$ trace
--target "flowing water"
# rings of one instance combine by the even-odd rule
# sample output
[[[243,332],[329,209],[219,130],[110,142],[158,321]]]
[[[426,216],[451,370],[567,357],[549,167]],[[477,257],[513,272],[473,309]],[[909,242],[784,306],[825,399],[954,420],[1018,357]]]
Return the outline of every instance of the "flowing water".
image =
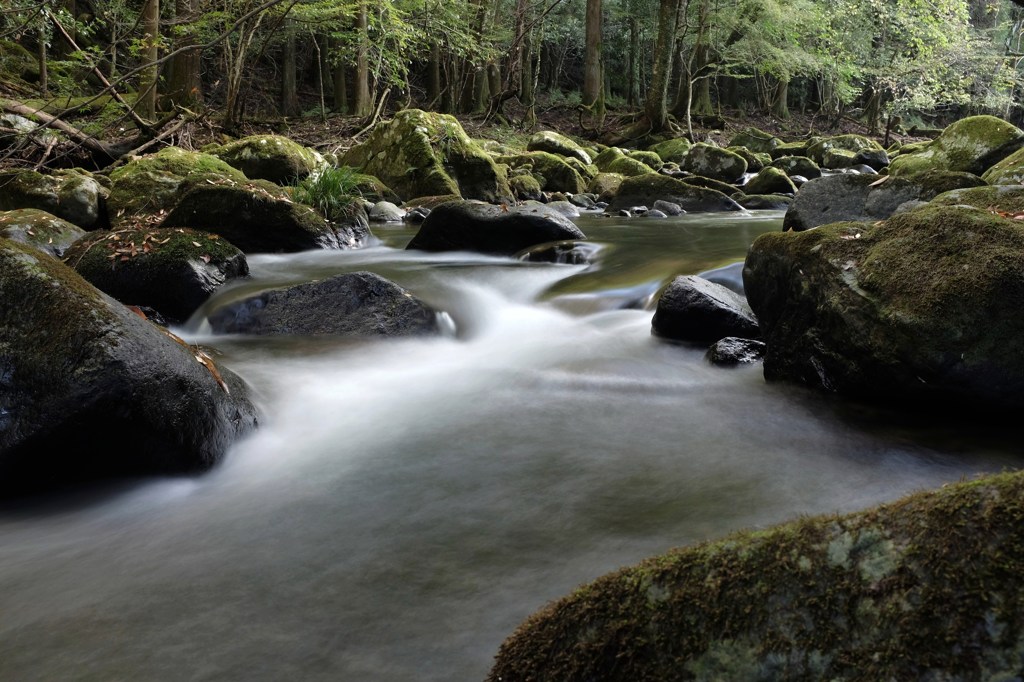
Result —
[[[67,501],[8,506],[0,512],[0,680],[326,680],[399,682],[483,679],[499,644],[527,615],[584,582],[667,549],[803,515],[853,510],[969,476],[1016,466],[1017,439],[851,409],[800,388],[764,383],[759,366],[723,370],[706,364],[701,350],[660,342],[650,336],[652,306],[658,289],[676,274],[697,273],[740,261],[757,233],[780,228],[780,213],[623,221],[586,216],[578,221],[597,248],[594,266],[542,264],[463,253],[426,254],[401,250],[412,234],[403,227],[375,229],[379,244],[354,252],[316,252],[251,258],[252,281],[225,289],[205,310],[261,287],[365,269],[389,277],[444,312],[445,335],[440,338],[357,342],[326,339],[229,339],[206,334],[200,313],[180,334],[219,349],[221,361],[247,379],[266,415],[259,432],[231,449],[223,465],[201,477],[141,481]]]

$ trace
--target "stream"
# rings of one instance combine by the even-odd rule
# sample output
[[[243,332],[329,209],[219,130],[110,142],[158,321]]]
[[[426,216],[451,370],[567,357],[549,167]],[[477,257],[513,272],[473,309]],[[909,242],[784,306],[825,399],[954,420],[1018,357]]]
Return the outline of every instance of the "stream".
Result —
[[[543,264],[467,253],[429,254],[402,250],[415,231],[407,226],[373,227],[378,242],[363,250],[251,256],[252,280],[227,286],[177,334],[217,349],[219,361],[248,380],[264,415],[259,432],[233,447],[220,467],[196,478],[150,479],[0,510],[0,680],[328,680],[381,682],[483,680],[502,641],[533,611],[600,575],[675,547],[812,514],[852,511],[986,472],[1017,467],[1018,435],[875,412],[794,386],[765,383],[760,365],[728,369],[709,366],[702,350],[658,341],[649,334],[657,291],[675,275],[700,273],[741,261],[757,234],[780,229],[782,213],[754,212],[743,215],[690,215],[666,220],[581,217],[577,222],[596,249],[594,265]],[[202,317],[218,305],[265,287],[360,270],[376,271],[441,310],[446,334],[436,338],[360,341],[318,338],[229,338],[209,335]]]

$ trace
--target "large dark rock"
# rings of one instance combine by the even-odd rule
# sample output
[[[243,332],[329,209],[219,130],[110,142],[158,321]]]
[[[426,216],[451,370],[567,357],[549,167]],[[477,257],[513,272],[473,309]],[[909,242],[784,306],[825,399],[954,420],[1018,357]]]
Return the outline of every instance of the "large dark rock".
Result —
[[[45,175],[29,170],[0,172],[0,210],[9,210],[33,208],[48,212],[86,230],[95,229],[103,225],[106,217],[102,209],[106,191],[87,171],[67,170]]]
[[[507,207],[468,201],[455,201],[439,205],[428,216],[406,248],[430,251],[444,251],[465,250],[504,255],[513,255],[529,247],[546,242],[586,239],[585,235],[565,216],[542,205]]]
[[[655,173],[625,178],[620,185],[616,194],[606,212],[613,213],[639,205],[652,206],[658,199],[677,204],[687,212],[741,211],[742,207],[728,196],[719,191],[696,186],[678,179]]]
[[[1017,221],[972,208],[935,206],[897,215],[880,224],[840,223],[801,233],[773,233],[757,237],[748,254],[744,274],[746,296],[759,321],[768,350],[764,365],[766,378],[800,382],[872,402],[902,401],[906,404],[1019,409],[1024,407],[1024,272],[1024,227]]]
[[[765,681],[944,680],[1017,680],[1021,675],[1020,633],[1024,630],[1024,583],[1018,577],[1024,557],[1024,473],[1010,473],[957,484],[855,514],[801,519],[766,530],[746,531],[718,541],[672,550],[584,585],[530,617],[502,645],[487,680],[493,682],[526,681],[593,682]]]
[[[766,346],[763,341],[734,337],[727,337],[719,340],[708,349],[706,357],[710,363],[719,366],[733,366],[760,362],[764,357]]]
[[[98,290],[56,259],[8,240],[0,240],[0,350],[0,491],[5,494],[106,475],[203,471],[216,463],[232,443],[255,427],[258,418],[243,382],[226,368],[216,368],[211,361]]]
[[[409,336],[439,333],[439,328],[435,311],[397,285],[373,273],[359,272],[339,275],[324,280],[266,291],[218,309],[208,318],[213,332],[260,335],[333,335],[355,338]]]
[[[783,230],[802,231],[830,223],[844,221],[874,221],[888,218],[901,206],[909,202],[928,201],[942,193],[957,188],[984,185],[983,181],[973,174],[942,171],[933,171],[909,177],[883,177],[861,174],[840,174],[821,177],[804,183],[787,211],[783,224]]]
[[[682,170],[698,175],[730,183],[738,181],[747,170],[747,163],[745,159],[734,152],[704,143],[697,143],[691,147],[681,165]]]
[[[743,297],[730,289],[697,276],[678,276],[662,293],[652,320],[652,334],[668,339],[701,344],[711,344],[725,337],[735,336],[751,338],[759,336],[758,323]]]
[[[218,288],[230,280],[248,274],[248,265],[244,254],[236,247],[218,236],[183,228],[145,229],[125,229],[112,232],[93,232],[76,242],[66,255],[66,262],[94,286],[124,303],[154,309],[170,322],[184,322]]]
[[[361,205],[355,207],[351,221],[346,224],[328,222],[312,208],[292,201],[282,189],[266,181],[212,183],[186,181],[179,190],[181,196],[175,207],[161,223],[161,227],[187,227],[218,234],[246,253],[267,252],[295,252],[304,250],[357,248],[364,245],[369,233],[366,214]]]
[[[0,212],[0,237],[28,245],[57,258],[61,258],[66,250],[78,239],[85,235],[86,231],[45,211],[37,209],[21,209],[10,211]]]

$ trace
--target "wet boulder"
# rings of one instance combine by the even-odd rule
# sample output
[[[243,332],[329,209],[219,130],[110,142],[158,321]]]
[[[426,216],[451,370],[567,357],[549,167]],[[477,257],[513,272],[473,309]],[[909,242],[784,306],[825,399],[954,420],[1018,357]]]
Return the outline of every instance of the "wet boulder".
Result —
[[[797,188],[786,173],[778,168],[769,166],[764,168],[748,181],[743,187],[743,192],[749,194],[796,194]]]
[[[0,172],[0,210],[10,210],[32,208],[42,210],[87,230],[100,227],[106,222],[102,210],[103,201],[107,191],[86,171],[73,170],[57,171],[46,175],[30,170]]]
[[[839,221],[874,221],[890,217],[902,206],[913,202],[928,201],[948,190],[960,187],[970,187],[985,184],[978,177],[970,174],[936,171],[909,177],[878,176],[859,174],[840,174],[821,177],[803,184],[786,214],[782,229],[800,231]]]
[[[532,136],[527,144],[526,151],[542,151],[565,157],[575,158],[585,165],[590,165],[592,160],[589,154],[576,142],[564,135],[551,131],[539,131]]]
[[[109,475],[195,472],[208,469],[220,460],[230,445],[256,427],[257,414],[243,381],[197,349],[168,336],[164,331],[95,288],[58,260],[5,239],[0,242],[0,346],[0,490],[5,494]]]
[[[315,249],[348,249],[363,246],[369,234],[366,213],[361,204],[352,204],[349,218],[339,222],[328,221],[309,206],[294,202],[282,188],[266,181],[250,181],[196,182],[188,181],[179,186],[180,199],[159,226],[164,228],[185,227],[218,234],[246,253],[271,252],[293,252]]]
[[[540,201],[543,197],[543,193],[540,183],[530,172],[513,175],[509,178],[509,184],[513,192],[515,198],[520,201],[525,201],[529,200]]]
[[[250,180],[262,179],[281,185],[293,184],[304,179],[313,173],[327,165],[325,159],[317,152],[280,135],[256,135],[243,138],[206,151],[242,172]]]
[[[126,228],[116,231],[91,233],[74,244],[66,255],[66,263],[97,288],[125,304],[154,309],[170,323],[184,322],[219,287],[231,280],[248,275],[248,265],[244,254],[235,246],[216,235],[182,228],[147,229],[141,228]]]
[[[399,223],[403,221],[406,211],[393,203],[388,201],[379,201],[372,206],[368,212],[368,218],[370,222],[387,223]]]
[[[759,336],[758,323],[744,297],[725,287],[698,276],[680,276],[675,278],[660,296],[652,322],[652,334],[663,338],[691,343],[708,345],[728,336],[737,336],[751,338]]]
[[[865,165],[877,171],[880,171],[888,166],[890,162],[888,152],[884,149],[867,148],[856,152],[854,159],[854,165]]]
[[[711,364],[726,367],[759,362],[763,360],[766,349],[764,342],[758,340],[734,337],[726,337],[713,344],[708,350],[705,357]]]
[[[66,250],[78,239],[85,235],[86,231],[81,228],[42,210],[36,209],[21,209],[10,211],[0,212],[0,238],[6,239],[33,247],[56,258],[61,258]]]
[[[477,199],[490,202],[512,201],[512,192],[508,185],[505,168],[496,164],[491,156],[469,137],[456,119],[449,115],[408,109],[397,112],[391,121],[378,124],[365,141],[352,148],[341,157],[340,164],[357,168],[380,179],[404,199],[421,196],[454,194],[469,199]]]
[[[910,175],[931,170],[945,170],[967,172],[980,176],[991,167],[1024,146],[1024,131],[1001,119],[992,116],[982,115],[962,119],[945,128],[939,136],[920,150],[909,153],[907,149],[891,160],[889,174],[896,176]]]
[[[698,175],[730,183],[736,183],[747,170],[747,162],[743,157],[733,152],[705,143],[699,143],[692,146],[681,165],[682,170]]]
[[[615,161],[620,158],[627,157],[626,150],[618,147],[610,146],[600,151],[594,158],[593,163],[601,172],[609,172],[608,167]]]
[[[746,147],[738,146],[736,147],[728,147],[727,150],[737,154],[742,157],[746,161],[747,165],[746,173],[759,173],[765,166],[770,164],[771,160],[767,154],[757,154],[748,150]]]
[[[318,281],[265,291],[219,308],[208,317],[212,331],[222,334],[336,336],[351,338],[394,337],[426,335],[439,333],[437,312],[394,283],[370,272],[358,272],[339,275]]]
[[[845,222],[798,233],[770,233],[756,238],[748,253],[744,273],[745,290],[768,347],[764,368],[766,378],[798,382],[871,402],[901,401],[905,404],[1017,410],[1024,406],[1024,318],[1018,313],[1024,305],[1024,225],[984,210],[955,206],[931,206],[900,214],[876,224]]]
[[[749,210],[761,210],[786,211],[792,204],[794,200],[792,197],[779,194],[753,194],[747,195],[739,192],[731,197],[743,208]]]
[[[638,205],[652,206],[659,199],[679,205],[682,210],[689,212],[701,212],[738,211],[743,209],[734,200],[720,191],[698,187],[678,179],[655,173],[623,179],[616,195],[606,211],[612,213]]]
[[[1014,567],[1024,562],[1024,473],[1008,473],[946,486],[854,514],[804,518],[766,529],[742,531],[720,540],[679,548],[599,578],[533,614],[501,645],[487,682],[517,680],[601,681],[606,682],[710,680],[1014,680],[1020,675],[1019,633],[1024,629],[1024,588]]]
[[[618,192],[626,176],[618,174],[601,172],[588,184],[587,191],[597,196],[597,200],[610,203]]]
[[[804,156],[784,156],[773,160],[769,166],[781,169],[790,177],[797,175],[809,179],[813,179],[821,177],[822,173],[818,164],[808,157]]]
[[[532,246],[548,242],[586,239],[585,235],[564,215],[543,205],[529,205],[509,207],[501,207],[478,202],[456,201],[440,205],[429,214],[406,248],[428,251],[447,251],[464,250],[503,255],[513,255]]]

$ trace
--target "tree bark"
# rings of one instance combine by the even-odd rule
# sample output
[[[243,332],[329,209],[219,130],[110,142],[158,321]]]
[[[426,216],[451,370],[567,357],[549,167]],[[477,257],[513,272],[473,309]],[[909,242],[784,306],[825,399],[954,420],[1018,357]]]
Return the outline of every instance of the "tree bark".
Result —
[[[288,17],[285,21],[285,40],[282,64],[281,101],[280,112],[283,117],[296,117],[299,113],[299,108],[297,90],[297,66],[295,28],[294,20]]]
[[[368,52],[369,48],[368,25],[368,12],[366,1],[360,3],[357,15],[358,46],[357,48],[356,69],[355,114],[364,117],[369,116],[372,112],[372,104],[370,92]]]
[[[667,102],[670,76],[675,47],[677,12],[680,0],[660,0],[658,24],[658,33],[650,85],[645,102],[644,111],[651,132],[659,132],[667,126],[668,118]]]
[[[170,59],[166,98],[167,103],[171,106],[193,107],[203,101],[200,70],[201,64],[201,49],[192,49],[179,53]],[[175,24],[180,27],[174,42],[175,50],[199,42],[192,27],[198,16],[196,9],[196,0],[176,0],[175,9]]]
[[[627,105],[632,106],[638,105],[640,99],[639,92],[639,62],[640,46],[639,23],[635,16],[630,16],[628,20],[630,38],[628,60],[628,68]]]
[[[788,98],[788,92],[790,80],[788,76],[778,79],[774,89],[771,107],[770,111],[773,116],[779,119],[785,119],[789,118]]]
[[[436,107],[441,97],[441,49],[439,43],[432,41],[430,56],[427,68],[427,98],[432,107]]]
[[[143,119],[152,120],[156,118],[157,88],[159,69],[157,63],[159,58],[160,18],[160,9],[159,0],[146,0],[144,7],[141,21],[144,34],[143,61],[149,65],[141,74],[138,99],[136,111]]]
[[[584,106],[591,107],[592,117],[598,128],[603,127],[605,112],[605,103],[603,57],[602,12],[602,0],[587,0],[586,13],[586,47],[584,71],[584,83],[582,99]]]
[[[338,58],[334,64],[332,72],[333,78],[333,103],[335,111],[344,114],[348,113],[349,108],[347,84],[347,69],[344,63]],[[340,41],[336,40],[333,44],[335,53],[341,53]]]

